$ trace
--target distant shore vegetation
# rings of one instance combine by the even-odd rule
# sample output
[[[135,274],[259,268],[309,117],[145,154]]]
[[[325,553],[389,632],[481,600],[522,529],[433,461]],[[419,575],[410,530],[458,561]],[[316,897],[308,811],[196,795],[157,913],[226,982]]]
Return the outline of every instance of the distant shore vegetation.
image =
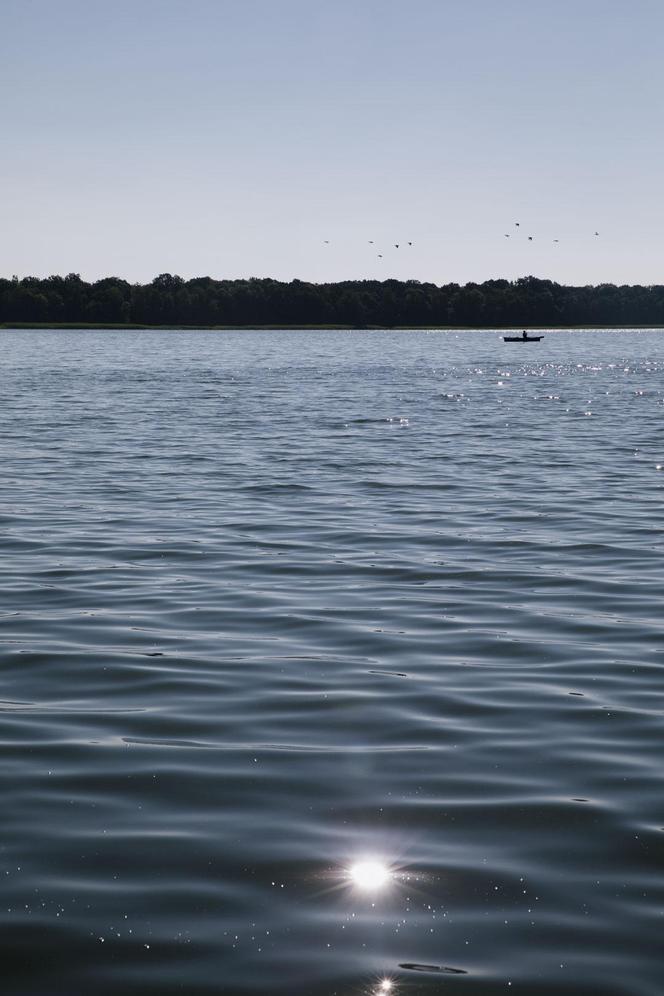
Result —
[[[412,327],[655,326],[664,326],[664,285],[613,285],[568,286],[530,276],[514,280],[498,279],[477,283],[439,285],[411,280],[363,280],[316,284],[297,280],[283,282],[268,278],[227,280],[199,277],[188,280],[164,272],[147,284],[136,284],[111,276],[90,283],[73,273],[63,276],[0,279],[0,325],[33,325],[217,327]]]

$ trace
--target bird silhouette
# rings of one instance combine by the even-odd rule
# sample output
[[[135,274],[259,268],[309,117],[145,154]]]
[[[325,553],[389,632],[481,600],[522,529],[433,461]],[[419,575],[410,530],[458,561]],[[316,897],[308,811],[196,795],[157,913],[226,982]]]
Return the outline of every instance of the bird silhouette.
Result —
[[[408,245],[411,246],[414,244],[412,242],[408,242]]]
[[[558,239],[554,239],[553,241],[554,243],[558,243],[559,241]]]
[[[515,222],[515,226],[518,227],[520,227],[520,223],[519,222]]]
[[[383,256],[382,254],[378,254],[378,258],[381,258],[382,260]]]
[[[399,248],[399,244],[395,244],[395,246],[394,247],[398,249]]]
[[[595,231],[594,235],[597,236],[599,236],[599,232],[597,231]]]
[[[329,244],[329,240],[324,240],[324,244]]]
[[[369,243],[367,244],[374,244],[373,240],[369,240]]]
[[[533,237],[532,236],[528,236],[528,240],[531,241],[533,241]]]
[[[505,234],[504,236],[505,238],[509,238],[510,236],[509,234]]]

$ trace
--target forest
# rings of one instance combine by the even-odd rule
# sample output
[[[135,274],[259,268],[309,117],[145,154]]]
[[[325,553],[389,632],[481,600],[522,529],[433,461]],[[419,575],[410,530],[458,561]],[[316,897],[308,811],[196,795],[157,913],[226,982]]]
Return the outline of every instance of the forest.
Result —
[[[531,276],[515,280],[497,279],[476,283],[439,285],[411,280],[362,280],[315,284],[297,280],[283,282],[268,278],[218,280],[205,276],[187,280],[165,272],[145,285],[110,276],[90,283],[72,272],[65,276],[0,279],[0,322],[6,326],[26,324],[60,324],[152,326],[277,326],[428,327],[601,326],[664,325],[664,285],[601,285],[569,286]]]

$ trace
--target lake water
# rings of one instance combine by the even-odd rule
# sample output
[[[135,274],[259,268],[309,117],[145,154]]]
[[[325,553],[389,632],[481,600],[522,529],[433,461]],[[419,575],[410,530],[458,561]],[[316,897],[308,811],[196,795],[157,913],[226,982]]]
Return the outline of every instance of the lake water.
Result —
[[[0,756],[0,949],[4,996],[130,996],[448,994],[452,996],[660,996],[664,989],[664,333],[654,331],[549,333],[540,345],[509,345],[493,332],[92,332],[0,331],[2,400]]]

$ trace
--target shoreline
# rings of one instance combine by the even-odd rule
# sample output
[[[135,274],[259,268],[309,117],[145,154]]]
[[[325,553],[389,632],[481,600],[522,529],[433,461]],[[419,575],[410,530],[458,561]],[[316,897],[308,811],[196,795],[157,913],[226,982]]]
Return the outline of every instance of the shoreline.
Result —
[[[336,324],[288,324],[284,323],[240,325],[154,325],[127,323],[46,323],[10,322],[0,324],[1,331],[41,330],[142,331],[151,330],[180,331],[490,331],[503,332],[520,331],[525,327],[521,325],[362,325]],[[575,330],[655,330],[664,329],[664,325],[641,324],[623,325],[565,325],[526,325],[525,329],[551,332]]]

